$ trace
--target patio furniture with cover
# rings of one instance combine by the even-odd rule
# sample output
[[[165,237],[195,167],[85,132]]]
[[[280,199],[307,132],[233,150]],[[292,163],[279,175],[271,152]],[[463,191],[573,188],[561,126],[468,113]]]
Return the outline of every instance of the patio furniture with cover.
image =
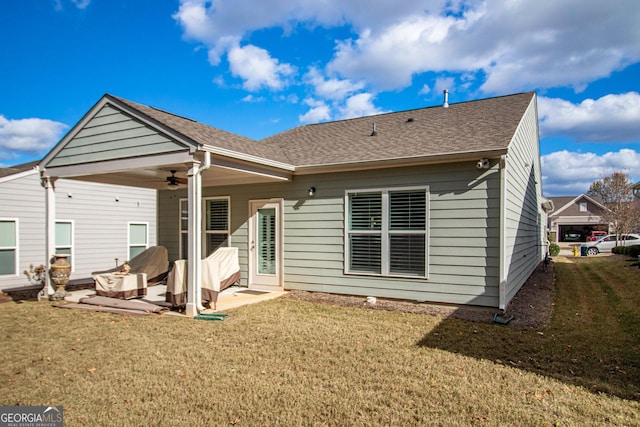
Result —
[[[241,276],[238,257],[238,248],[232,247],[226,247],[224,248],[219,248],[208,257],[201,261],[202,271],[201,296],[203,304],[215,306],[220,292],[234,284],[240,281]],[[170,303],[175,307],[182,307],[186,305],[187,301],[187,265],[186,260],[176,260],[173,268],[169,273],[167,279],[166,301]]]
[[[122,273],[123,266],[121,265],[113,269],[91,273],[95,282],[97,295],[125,299],[145,296],[147,293],[147,285],[152,286],[164,281],[167,275],[169,266],[167,249],[162,246],[153,246],[133,258],[128,262],[130,269],[128,273]]]

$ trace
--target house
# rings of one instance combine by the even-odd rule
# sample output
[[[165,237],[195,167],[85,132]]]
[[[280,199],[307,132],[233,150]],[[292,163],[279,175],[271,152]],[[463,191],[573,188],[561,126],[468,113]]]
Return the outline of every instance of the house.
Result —
[[[156,191],[148,189],[128,186],[119,186],[65,179],[54,181],[55,191],[59,195],[53,214],[55,237],[54,252],[69,254],[72,266],[71,281],[79,281],[89,278],[92,271],[115,267],[115,257],[123,261],[129,259],[138,252],[156,244]],[[45,194],[36,162],[0,169],[0,261],[0,290],[10,290],[28,288],[32,285],[22,271],[45,263],[46,217]]]
[[[536,94],[532,92],[299,127],[258,141],[217,129],[171,113],[105,94],[39,164],[45,182],[59,178],[136,186],[158,190],[158,243],[168,248],[170,260],[187,259],[189,299],[186,314],[195,315],[201,307],[196,295],[202,273],[198,261],[220,246],[238,247],[243,286],[259,289],[290,289],[457,304],[470,304],[504,309],[543,258],[546,251],[546,217],[542,199]],[[49,206],[55,206],[65,194],[50,188],[46,193]]]
[[[584,241],[591,231],[609,231],[609,224],[605,223],[601,217],[602,213],[607,209],[604,205],[600,196],[589,196],[585,194],[581,194],[577,196],[561,197],[550,197],[556,209],[549,213],[549,231],[551,239],[559,242],[572,241]]]

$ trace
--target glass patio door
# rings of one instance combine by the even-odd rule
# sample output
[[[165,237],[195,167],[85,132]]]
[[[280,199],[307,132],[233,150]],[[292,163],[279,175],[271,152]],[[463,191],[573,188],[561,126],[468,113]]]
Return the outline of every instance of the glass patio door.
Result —
[[[281,200],[268,200],[266,201],[251,201],[250,233],[249,244],[250,264],[249,287],[282,287],[281,265],[282,249],[281,224]]]

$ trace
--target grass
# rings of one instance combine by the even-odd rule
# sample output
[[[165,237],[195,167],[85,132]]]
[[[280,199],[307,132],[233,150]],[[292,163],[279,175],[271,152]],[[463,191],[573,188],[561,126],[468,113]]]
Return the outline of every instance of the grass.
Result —
[[[341,307],[297,301],[277,300],[235,309],[224,322],[198,321],[167,316],[132,317],[53,308],[50,303],[25,302],[0,304],[1,347],[0,352],[0,405],[64,405],[66,426],[85,425],[425,425],[640,425],[640,271],[615,257],[588,257],[554,265],[557,282],[555,309],[550,325],[540,329],[521,329],[418,314]]]

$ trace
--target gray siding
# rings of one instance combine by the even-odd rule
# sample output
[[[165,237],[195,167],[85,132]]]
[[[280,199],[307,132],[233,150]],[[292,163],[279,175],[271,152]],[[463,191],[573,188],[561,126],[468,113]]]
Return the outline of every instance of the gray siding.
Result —
[[[507,163],[506,204],[505,209],[505,305],[511,300],[543,258],[545,251],[543,244],[546,217],[541,208],[541,178],[540,159],[535,102],[534,99],[523,117],[509,148]]]
[[[68,180],[57,180],[56,185],[56,220],[70,220],[73,224],[73,269],[70,279],[75,280],[89,278],[92,271],[107,269],[114,267],[116,256],[122,261],[127,260],[128,222],[143,222],[149,224],[149,246],[156,245],[156,191],[152,190]],[[33,174],[0,183],[0,218],[19,218],[19,267],[18,274],[14,276],[0,276],[0,289],[7,289],[30,286],[22,271],[29,268],[29,264],[45,264],[45,191],[41,186],[38,174]]]
[[[203,190],[203,196],[231,196],[232,232],[231,244],[239,248],[243,281],[246,285],[248,271],[247,242],[249,203],[250,199],[284,198],[284,288],[335,293],[490,306],[497,306],[499,295],[499,202],[500,198],[498,165],[494,164],[489,170],[477,171],[474,162],[455,164],[297,177],[290,183],[226,187],[211,187]],[[344,275],[344,200],[345,190],[407,186],[428,185],[430,189],[429,279],[413,279]],[[173,260],[178,255],[178,202],[180,197],[187,197],[184,189],[177,192],[159,191],[159,204],[163,207],[159,211],[159,243],[167,247]],[[316,197],[308,198],[306,193],[309,186],[317,187]]]
[[[52,167],[74,165],[92,162],[126,158],[185,150],[184,146],[173,141],[167,137],[111,107],[105,106],[81,129],[68,142],[48,165]]]

